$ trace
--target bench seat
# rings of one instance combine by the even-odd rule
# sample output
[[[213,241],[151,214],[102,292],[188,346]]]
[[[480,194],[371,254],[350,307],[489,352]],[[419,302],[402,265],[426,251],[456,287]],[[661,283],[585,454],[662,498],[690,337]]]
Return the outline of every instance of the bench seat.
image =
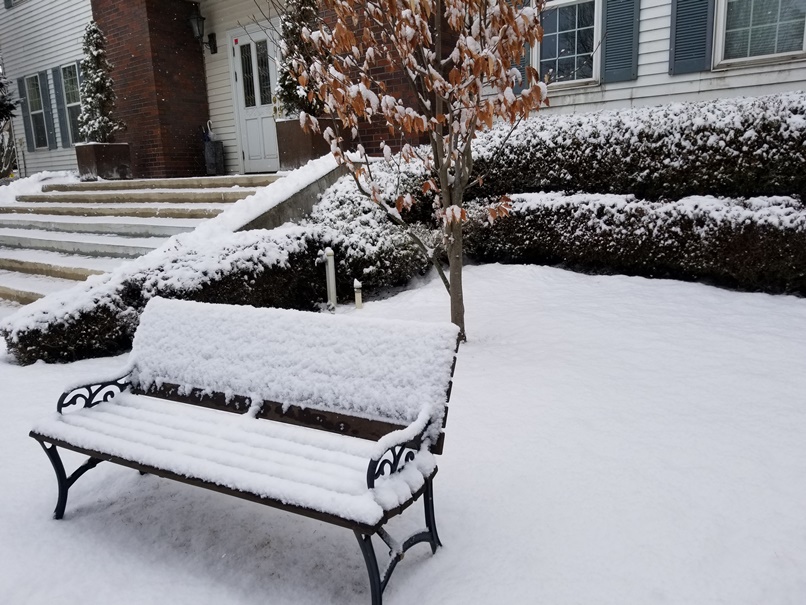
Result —
[[[306,427],[274,422],[257,422],[246,416],[124,392],[111,400],[67,414],[55,414],[34,426],[32,432],[52,442],[70,443],[72,448],[162,471],[281,503],[302,510],[310,510],[367,527],[375,527],[383,522],[388,512],[398,509],[413,499],[436,469],[434,455],[421,450],[401,472],[380,478],[372,489],[368,489],[366,478],[368,462],[378,448],[377,442],[330,433]]]

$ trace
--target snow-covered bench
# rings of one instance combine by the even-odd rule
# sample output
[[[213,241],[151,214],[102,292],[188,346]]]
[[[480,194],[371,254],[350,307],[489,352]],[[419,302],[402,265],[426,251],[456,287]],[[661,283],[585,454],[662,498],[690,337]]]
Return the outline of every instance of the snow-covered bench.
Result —
[[[435,525],[432,480],[437,470],[434,455],[441,453],[458,333],[454,325],[369,319],[291,311],[153,299],[141,316],[125,376],[68,389],[58,401],[57,413],[37,425],[29,434],[43,446],[56,472],[59,487],[55,518],[63,518],[68,491],[79,477],[104,460],[353,529],[359,542],[369,573],[373,605],[379,605],[389,577],[406,549],[426,541],[434,552],[440,543]],[[423,495],[426,528],[402,541],[395,541],[384,529],[385,523],[418,499]],[[85,463],[68,476],[60,459],[57,446],[89,455]],[[371,544],[375,534],[389,546],[390,561],[381,569]]]

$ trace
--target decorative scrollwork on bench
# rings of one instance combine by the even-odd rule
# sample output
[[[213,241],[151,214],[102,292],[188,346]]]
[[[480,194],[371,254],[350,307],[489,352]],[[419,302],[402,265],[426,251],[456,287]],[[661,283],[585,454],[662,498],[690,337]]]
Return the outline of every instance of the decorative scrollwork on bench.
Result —
[[[390,475],[396,472],[403,467],[407,463],[414,459],[416,452],[407,444],[394,446],[387,450],[381,458],[377,460],[371,460],[368,466],[367,473],[367,484],[369,488],[373,488],[376,480],[385,475]]]
[[[74,405],[81,405],[81,407],[89,408],[111,399],[129,386],[128,375],[109,381],[100,383],[81,386],[62,394],[57,404],[57,412],[61,413],[64,408]]]

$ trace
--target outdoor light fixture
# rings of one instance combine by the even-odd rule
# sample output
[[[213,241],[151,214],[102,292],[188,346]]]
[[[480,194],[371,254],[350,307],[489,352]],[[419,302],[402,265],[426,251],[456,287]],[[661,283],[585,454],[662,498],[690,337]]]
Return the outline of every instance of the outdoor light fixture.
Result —
[[[210,49],[211,54],[217,54],[217,42],[215,33],[209,33],[207,42],[203,42],[204,34],[204,26],[205,18],[200,14],[198,4],[193,4],[193,11],[188,20],[192,30],[195,39],[205,46]]]

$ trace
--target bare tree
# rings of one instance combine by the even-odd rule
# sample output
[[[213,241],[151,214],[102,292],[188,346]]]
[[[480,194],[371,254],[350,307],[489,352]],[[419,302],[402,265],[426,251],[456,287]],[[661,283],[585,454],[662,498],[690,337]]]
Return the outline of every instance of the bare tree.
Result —
[[[350,168],[360,189],[383,209],[391,220],[406,228],[400,213],[414,202],[410,194],[400,196],[393,206],[383,201],[361,144],[357,148],[364,162],[354,162],[346,150],[348,140],[357,134],[360,122],[381,118],[388,124],[390,136],[423,137],[429,142],[425,148],[405,144],[400,154],[405,161],[419,159],[432,176],[423,187],[436,195],[435,212],[442,225],[444,247],[448,257],[449,273],[446,277],[435,251],[429,250],[410,228],[409,233],[434,263],[450,295],[451,321],[460,327],[462,339],[466,338],[462,281],[462,223],[466,217],[463,205],[465,191],[479,180],[470,182],[473,165],[471,143],[480,129],[491,127],[494,121],[504,120],[514,126],[547,101],[547,89],[534,68],[526,66],[524,82],[518,68],[528,49],[543,38],[538,16],[545,0],[379,0],[323,0],[315,25],[301,29],[308,56],[290,54],[284,59],[309,99],[317,98],[336,125],[323,131],[336,158]],[[410,102],[389,92],[385,75],[390,69],[404,75],[414,94]],[[319,130],[317,118],[304,113],[299,117],[304,126]],[[491,209],[491,218],[507,212],[506,200]],[[384,156],[391,157],[390,148],[384,147]]]

